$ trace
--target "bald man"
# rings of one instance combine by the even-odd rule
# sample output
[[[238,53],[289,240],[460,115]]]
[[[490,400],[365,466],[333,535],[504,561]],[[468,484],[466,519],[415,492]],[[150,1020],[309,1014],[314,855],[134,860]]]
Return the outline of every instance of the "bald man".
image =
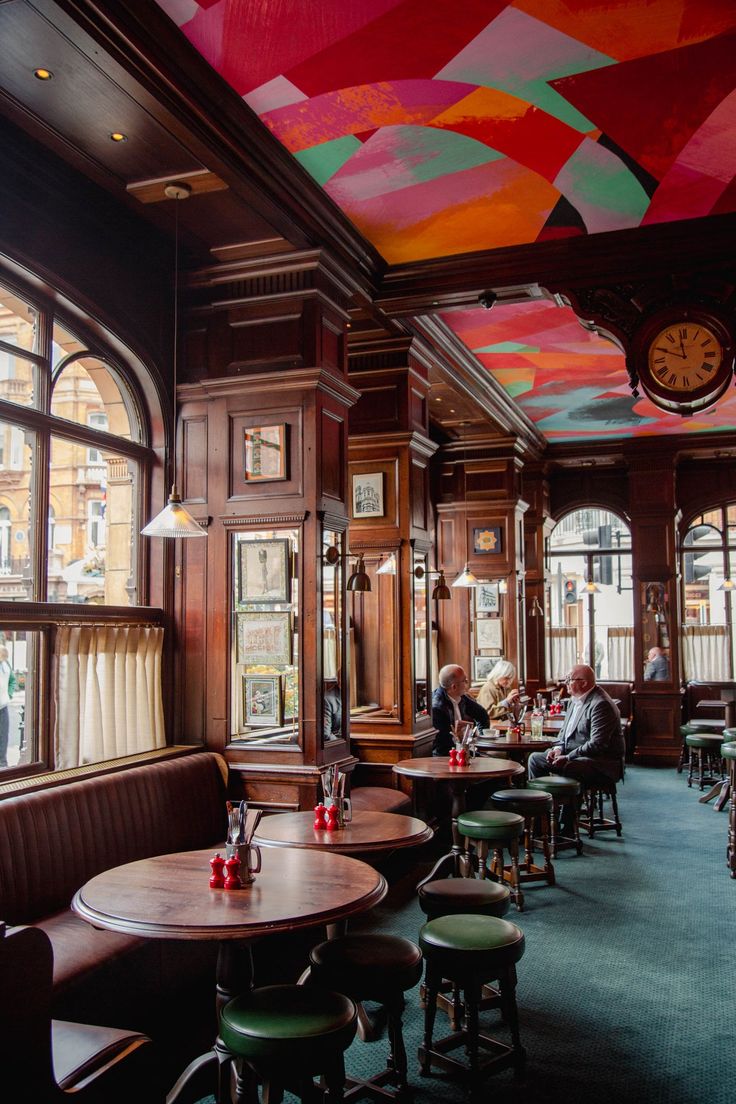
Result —
[[[625,743],[621,730],[619,710],[607,693],[597,685],[594,670],[586,665],[576,665],[566,680],[571,698],[559,739],[547,752],[535,752],[529,757],[528,772],[530,780],[551,774],[559,774],[574,778],[585,784],[596,786],[620,780],[623,774]]]
[[[471,696],[466,693],[469,684],[464,668],[451,664],[443,667],[439,673],[439,687],[434,690],[432,698],[432,722],[436,730],[432,755],[437,756],[447,755],[452,747],[452,730],[457,720],[469,720],[485,728],[490,724],[488,712]]]

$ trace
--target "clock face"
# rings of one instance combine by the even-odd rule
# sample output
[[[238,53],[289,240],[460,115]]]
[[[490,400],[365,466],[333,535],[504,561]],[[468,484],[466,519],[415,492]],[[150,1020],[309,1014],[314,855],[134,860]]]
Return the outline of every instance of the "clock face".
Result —
[[[664,390],[686,395],[692,392],[707,390],[710,383],[715,382],[723,360],[724,351],[720,341],[708,326],[692,321],[683,321],[665,326],[653,339],[649,348],[648,363],[650,376]]]

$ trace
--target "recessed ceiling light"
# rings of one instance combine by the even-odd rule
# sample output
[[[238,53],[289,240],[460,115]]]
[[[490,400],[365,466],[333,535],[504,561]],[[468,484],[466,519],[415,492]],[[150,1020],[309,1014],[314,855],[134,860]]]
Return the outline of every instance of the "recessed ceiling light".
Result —
[[[33,69],[33,75],[38,79],[42,81],[47,81],[52,80],[54,75],[53,72],[48,69],[41,67]]]
[[[127,135],[121,132],[112,132],[110,135],[111,140],[118,143],[127,141]]]

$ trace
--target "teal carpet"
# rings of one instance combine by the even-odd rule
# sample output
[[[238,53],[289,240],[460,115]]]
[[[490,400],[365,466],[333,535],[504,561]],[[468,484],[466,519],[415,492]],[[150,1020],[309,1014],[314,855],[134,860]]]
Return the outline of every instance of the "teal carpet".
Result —
[[[736,988],[729,956],[736,914],[736,885],[724,865],[728,814],[698,803],[698,790],[688,790],[685,778],[672,769],[629,768],[619,801],[624,837],[607,832],[586,843],[583,857],[566,850],[556,861],[557,886],[531,883],[525,886],[525,912],[508,914],[526,934],[526,952],[518,967],[518,998],[522,1038],[528,1057],[524,1081],[515,1082],[510,1070],[489,1077],[483,1095],[497,1102],[608,1104],[641,1101],[651,1104],[730,1103],[736,1099],[736,1057],[735,1053]],[[431,863],[432,844],[418,854],[396,854],[385,871],[392,887],[386,900],[370,914],[353,922],[350,930],[380,930],[415,938],[423,919],[412,888]],[[416,990],[408,994],[404,1030],[416,1104],[455,1104],[467,1099],[463,1090],[440,1073],[420,1078],[416,1056],[423,1026]],[[257,984],[296,979],[306,948],[293,936],[261,943],[256,963]],[[371,1075],[385,1065],[386,1039],[370,1044],[356,1041],[346,1055],[346,1068],[359,1076]],[[498,1013],[485,1012],[481,1020],[492,1033]],[[445,1033],[446,1018],[438,1014],[436,1036]]]

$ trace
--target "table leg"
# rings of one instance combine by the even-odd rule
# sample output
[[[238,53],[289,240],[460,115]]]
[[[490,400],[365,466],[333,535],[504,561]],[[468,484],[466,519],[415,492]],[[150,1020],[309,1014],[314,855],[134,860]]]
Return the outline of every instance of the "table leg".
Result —
[[[218,1104],[228,1104],[231,1100],[231,1057],[217,1038],[210,1051],[192,1061],[178,1079],[166,1098],[166,1104],[194,1104],[205,1096],[212,1094]],[[233,997],[252,988],[253,978],[252,946],[250,942],[225,940],[220,943],[216,971],[216,1009],[218,1025],[222,1008]]]
[[[467,857],[464,850],[463,841],[458,829],[458,817],[466,809],[466,786],[451,785],[451,798],[452,802],[451,815],[452,845],[451,851],[441,857],[435,864],[430,872],[417,886],[417,890],[422,886],[438,878],[447,869],[454,877],[469,876]]]

